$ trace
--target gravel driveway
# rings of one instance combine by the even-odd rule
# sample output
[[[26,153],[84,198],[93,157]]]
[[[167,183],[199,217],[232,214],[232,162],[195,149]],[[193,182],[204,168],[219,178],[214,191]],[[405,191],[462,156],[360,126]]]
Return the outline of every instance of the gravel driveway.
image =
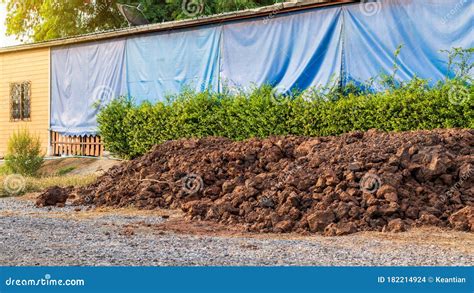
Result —
[[[314,236],[308,237],[271,235],[263,236],[214,236],[188,235],[159,231],[152,227],[167,220],[159,216],[136,216],[108,213],[101,216],[79,218],[69,216],[79,213],[70,207],[47,209],[36,209],[31,201],[14,198],[2,198],[0,202],[0,266],[9,266],[165,266],[227,265],[238,266],[302,265],[321,266],[376,266],[380,265],[401,266],[423,266],[428,265],[451,266],[471,266],[474,262],[474,253],[471,247],[474,242],[474,234],[452,232],[438,242],[431,239],[415,241],[409,239],[422,238],[426,236],[405,234],[380,236],[365,233],[342,237],[330,237]],[[138,225],[144,229],[129,230],[129,225]]]

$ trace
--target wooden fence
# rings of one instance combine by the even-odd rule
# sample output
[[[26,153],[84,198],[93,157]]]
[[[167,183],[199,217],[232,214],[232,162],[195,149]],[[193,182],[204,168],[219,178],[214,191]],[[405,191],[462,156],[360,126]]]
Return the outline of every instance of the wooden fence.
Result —
[[[103,150],[104,150],[101,138],[100,136],[86,136],[82,137],[78,136],[64,136],[60,134],[55,132],[51,132],[51,145],[53,152],[55,156],[84,156],[99,157],[103,155]]]

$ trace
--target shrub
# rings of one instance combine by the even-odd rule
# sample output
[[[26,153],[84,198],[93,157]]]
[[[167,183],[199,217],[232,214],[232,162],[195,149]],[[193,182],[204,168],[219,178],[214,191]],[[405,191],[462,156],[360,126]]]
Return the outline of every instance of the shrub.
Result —
[[[449,81],[430,87],[426,81],[417,78],[401,86],[377,93],[363,92],[352,92],[333,100],[326,99],[319,93],[310,94],[303,92],[291,97],[278,95],[274,97],[272,88],[268,86],[257,88],[248,93],[199,93],[185,92],[166,102],[159,102],[154,105],[147,103],[136,106],[126,100],[119,100],[111,104],[100,114],[99,128],[107,149],[126,158],[132,158],[144,154],[154,145],[169,140],[184,138],[198,138],[210,136],[220,136],[238,140],[254,137],[265,137],[275,135],[294,135],[321,136],[336,135],[356,130],[367,130],[373,128],[388,131],[400,131],[454,127],[473,128],[473,86]]]
[[[131,141],[128,136],[129,131],[128,126],[125,122],[125,118],[128,112],[133,109],[133,104],[131,100],[125,97],[121,97],[114,100],[100,111],[97,119],[100,126],[101,135],[104,140],[107,141],[107,147],[109,150],[122,157],[127,157],[133,152],[129,144]]]
[[[39,137],[31,134],[25,127],[24,129],[20,129],[13,133],[8,142],[7,154],[5,157],[5,165],[9,172],[29,176],[33,176],[37,174],[37,172],[43,163],[44,157],[41,151],[41,145]]]

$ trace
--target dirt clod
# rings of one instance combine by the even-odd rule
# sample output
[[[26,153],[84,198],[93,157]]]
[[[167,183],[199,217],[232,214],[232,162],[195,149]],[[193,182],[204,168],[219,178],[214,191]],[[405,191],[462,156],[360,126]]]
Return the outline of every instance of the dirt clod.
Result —
[[[449,219],[449,221],[454,228],[459,230],[468,231],[474,232],[474,206],[468,206],[451,215]]]
[[[56,186],[49,188],[44,192],[38,196],[36,203],[36,206],[41,207],[51,206],[64,207],[67,200],[73,189],[72,187],[65,188],[61,188],[57,186]]]
[[[391,232],[397,233],[406,231],[405,225],[403,221],[399,218],[395,219],[394,219],[388,222],[388,224],[386,227],[386,231]]]

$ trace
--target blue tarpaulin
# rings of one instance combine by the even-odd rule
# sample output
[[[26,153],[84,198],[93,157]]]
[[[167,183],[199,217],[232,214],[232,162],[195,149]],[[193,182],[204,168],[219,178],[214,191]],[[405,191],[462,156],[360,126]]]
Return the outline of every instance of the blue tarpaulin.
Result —
[[[282,93],[293,88],[303,89],[329,83],[331,78],[338,79],[341,67],[342,27],[341,7],[334,7],[296,13],[283,17],[270,18],[266,17],[250,21],[243,21],[224,25],[221,81],[223,86],[245,88],[267,84],[277,87]]]
[[[127,40],[126,51],[128,92],[137,102],[148,101],[152,102],[161,101],[168,95],[177,94],[186,87],[196,91],[202,91],[208,88],[218,89],[219,71],[221,27],[205,27],[203,28],[167,33],[150,34],[143,36],[133,37]]]
[[[95,43],[74,45],[52,49],[52,101],[51,130],[70,135],[83,135],[96,133],[96,103],[105,104],[111,96],[126,95],[132,96],[137,102],[148,101],[162,101],[166,95],[179,93],[184,88],[200,91],[207,89],[218,91],[226,87],[248,88],[270,83],[282,92],[328,84],[332,80],[342,78],[342,82],[363,82],[382,73],[392,73],[395,61],[398,65],[397,79],[408,80],[416,75],[434,82],[444,78],[448,73],[447,54],[439,51],[458,47],[467,48],[474,47],[474,2],[469,0],[383,0],[379,1],[334,6],[238,21],[211,26],[161,33],[155,33]],[[404,46],[398,58],[394,59],[394,52],[400,44]]]
[[[126,81],[125,76],[126,72],[125,59],[125,39],[55,48],[51,49],[51,130],[66,135],[88,135],[97,133],[96,116],[100,107],[105,105],[113,98],[126,93]]]
[[[474,1],[470,0],[392,0],[344,6],[344,61],[343,73],[345,82],[356,81],[361,83],[382,73],[392,73],[395,61],[398,65],[397,79],[405,81],[412,79],[415,75],[422,78],[430,79],[432,83],[446,77],[448,69],[448,56],[440,50],[450,50],[454,47],[470,48],[474,46]],[[394,57],[394,53],[399,45],[403,46],[397,61]]]

